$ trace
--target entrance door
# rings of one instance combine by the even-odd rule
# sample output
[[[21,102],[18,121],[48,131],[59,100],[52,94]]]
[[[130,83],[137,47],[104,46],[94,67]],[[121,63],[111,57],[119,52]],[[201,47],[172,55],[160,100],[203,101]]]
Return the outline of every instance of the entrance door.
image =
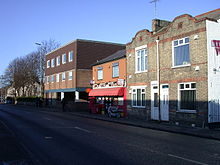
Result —
[[[169,86],[167,85],[163,85],[165,84],[161,85],[161,96],[160,100],[161,100],[160,105],[161,109],[160,107],[161,113],[161,120],[165,121],[169,121]]]
[[[157,82],[151,82],[151,119],[154,120],[159,120],[159,115],[158,100],[158,87]]]

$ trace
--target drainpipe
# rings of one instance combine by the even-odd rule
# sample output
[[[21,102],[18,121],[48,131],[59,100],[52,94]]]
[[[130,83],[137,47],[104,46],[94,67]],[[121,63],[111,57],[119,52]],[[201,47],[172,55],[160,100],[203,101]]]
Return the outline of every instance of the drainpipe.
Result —
[[[158,111],[159,115],[158,118],[160,123],[161,119],[161,115],[160,100],[160,63],[159,48],[159,36],[156,40],[156,45],[157,51],[156,49],[157,61],[157,75],[158,89]]]

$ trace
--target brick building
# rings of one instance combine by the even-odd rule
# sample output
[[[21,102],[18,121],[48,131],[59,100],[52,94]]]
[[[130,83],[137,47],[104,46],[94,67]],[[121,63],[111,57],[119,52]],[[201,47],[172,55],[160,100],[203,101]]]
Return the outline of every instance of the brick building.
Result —
[[[128,92],[127,97],[129,101],[128,106],[128,110],[129,114],[148,120],[157,120],[168,121],[176,123],[186,123],[199,126],[203,126],[208,123],[216,122],[220,122],[219,102],[220,98],[220,56],[218,56],[220,47],[220,8],[194,17],[190,15],[186,14],[176,17],[172,22],[156,19],[152,21],[152,31],[144,30],[138,31],[132,41],[126,45],[127,63],[127,84]]]
[[[120,50],[109,56],[101,60],[94,64],[92,69],[93,71],[93,88],[90,92],[88,96],[95,97],[95,104],[90,106],[92,112],[97,113],[97,107],[98,105],[103,111],[107,109],[107,105],[103,105],[107,102],[113,106],[121,110],[126,116],[126,62],[126,55],[125,46],[124,49]],[[100,104],[104,106],[100,107]]]
[[[60,100],[64,98],[69,101],[87,100],[89,94],[85,92],[87,88],[91,88],[90,81],[92,79],[92,75],[91,64],[95,63],[96,61],[108,56],[119,50],[123,49],[126,46],[122,44],[111,43],[78,39],[65,45],[51,52],[46,55],[46,69],[45,74],[46,78],[45,85],[45,92],[46,98],[50,98],[52,100]]]

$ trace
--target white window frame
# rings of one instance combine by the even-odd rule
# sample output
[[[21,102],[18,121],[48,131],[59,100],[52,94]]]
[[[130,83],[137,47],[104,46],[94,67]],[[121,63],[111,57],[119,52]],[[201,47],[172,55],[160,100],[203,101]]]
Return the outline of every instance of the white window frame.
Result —
[[[59,82],[60,81],[60,77],[59,74],[56,74],[56,82]]]
[[[69,75],[68,73],[69,77],[69,80],[72,80],[73,79],[72,75],[72,71],[69,71]]]
[[[190,48],[190,38],[188,38],[190,37],[185,37],[180,39],[174,40],[172,42],[172,68],[176,68],[183,67],[191,66],[190,59],[190,49],[189,52],[189,63],[180,65],[175,65],[174,62],[175,64],[174,55],[174,48],[179,46],[188,45],[189,45]],[[186,44],[185,40],[187,38],[189,39],[189,42],[187,43]],[[173,44],[176,42],[178,42],[178,45]],[[183,43],[179,43],[182,41],[183,41]]]
[[[50,60],[47,60],[47,68],[50,68]]]
[[[50,80],[50,76],[47,76],[46,79],[46,83],[49,84]]]
[[[51,66],[52,68],[55,67],[55,59],[53,59],[55,58],[51,59]]]
[[[112,62],[112,77],[115,78],[119,77],[120,73],[119,62],[114,62],[113,64]],[[118,67],[118,75],[115,76],[114,74],[115,74],[113,67],[114,69],[114,67]]]
[[[192,84],[196,84],[196,87],[197,85],[197,83],[195,82],[186,82],[182,83],[179,83],[178,86],[178,112],[191,113],[196,113],[196,109],[194,110],[184,109],[180,109],[181,97],[181,96],[180,92],[186,90],[195,90],[195,92],[197,88],[198,87],[192,88],[191,86]],[[181,88],[181,84],[185,85],[184,86],[184,89],[179,89]],[[189,88],[185,87],[188,85],[189,85]],[[197,103],[197,100],[196,101]]]
[[[69,54],[68,58],[70,63],[71,62],[73,61],[73,51],[70,51]],[[72,54],[72,58],[71,56]]]
[[[54,75],[51,75],[50,77],[51,79],[51,83],[54,83]]]
[[[62,74],[62,81],[65,81],[66,79],[66,73],[64,71]]]
[[[145,108],[146,106],[146,90],[147,86],[132,86],[130,87],[132,91],[131,94],[131,106],[137,108]],[[141,105],[142,103],[142,96],[144,93],[145,97],[145,105],[137,106],[139,105],[134,105],[133,95],[136,94],[136,99],[135,97],[136,101],[137,104],[137,102],[137,89],[140,89],[141,91]]]
[[[65,64],[66,63],[67,59],[66,59],[66,53],[65,53],[62,55],[62,64]],[[65,57],[65,58],[64,58]],[[64,60],[65,59],[65,60]]]
[[[136,47],[135,50],[135,73],[140,73],[147,72],[149,67],[148,58],[147,45],[141,45],[143,46]],[[139,69],[140,69],[139,71],[138,69],[138,61],[139,57],[141,59],[138,54],[139,50],[140,52],[141,50],[145,50],[144,60],[143,64],[144,66],[144,70],[141,70],[141,69],[141,64]],[[147,57],[147,61],[146,60]],[[145,63],[147,62],[147,64]]]
[[[97,67],[97,80],[103,80],[103,71],[103,67]],[[100,77],[102,78],[99,78],[99,71],[101,71],[102,73]]]
[[[56,66],[59,66],[60,64],[60,56],[56,57]]]

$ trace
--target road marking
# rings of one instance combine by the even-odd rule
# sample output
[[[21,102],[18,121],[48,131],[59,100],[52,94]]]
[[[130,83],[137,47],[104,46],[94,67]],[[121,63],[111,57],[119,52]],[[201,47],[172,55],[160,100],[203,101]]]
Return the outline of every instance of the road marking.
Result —
[[[52,139],[54,137],[45,136],[47,137],[43,137],[46,139]]]
[[[45,117],[44,118],[45,120],[49,120],[50,121],[52,119]]]
[[[208,164],[200,162],[193,160],[182,157],[170,154],[168,154],[168,156],[180,159],[190,162],[197,164],[204,165],[208,165]]]
[[[91,133],[91,131],[78,127],[73,127],[76,129],[89,133]]]

